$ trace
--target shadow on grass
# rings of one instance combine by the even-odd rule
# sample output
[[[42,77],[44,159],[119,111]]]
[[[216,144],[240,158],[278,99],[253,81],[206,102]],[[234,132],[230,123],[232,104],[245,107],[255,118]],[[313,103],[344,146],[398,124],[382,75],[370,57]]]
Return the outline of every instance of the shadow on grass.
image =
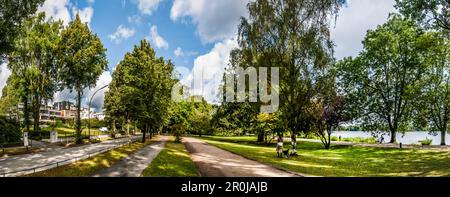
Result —
[[[384,148],[364,147],[355,147],[343,145],[332,146],[329,150],[325,150],[320,143],[306,142],[300,142],[298,145],[299,156],[285,159],[280,159],[276,157],[275,148],[275,144],[267,145],[250,141],[252,138],[242,138],[238,139],[214,137],[203,137],[207,142],[218,147],[254,160],[270,164],[277,167],[305,174],[318,176],[345,177],[402,176],[450,176],[450,152],[446,151],[442,151],[411,149]]]

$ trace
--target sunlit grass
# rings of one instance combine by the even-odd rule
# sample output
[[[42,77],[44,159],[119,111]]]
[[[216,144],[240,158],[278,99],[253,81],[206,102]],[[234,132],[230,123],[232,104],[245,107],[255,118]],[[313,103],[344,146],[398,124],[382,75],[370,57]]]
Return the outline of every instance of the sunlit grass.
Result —
[[[147,169],[143,172],[142,176],[147,177],[198,177],[199,174],[186,149],[183,143],[175,143],[173,137],[172,137],[167,143],[165,149],[161,151],[159,155],[154,159]]]
[[[62,127],[59,127],[55,129],[58,133],[58,137],[62,137],[75,135],[76,132],[75,129]],[[103,133],[97,129],[92,129],[91,127],[90,135],[95,136],[105,134]],[[89,130],[86,128],[85,127],[82,131],[82,135],[89,135]]]
[[[245,137],[204,137],[202,139],[209,143],[218,147],[243,156],[247,158],[288,170],[307,175],[333,177],[362,177],[385,176],[450,176],[450,151],[444,151],[410,149],[382,148],[341,146],[334,146],[329,150],[324,150],[321,143],[305,142],[300,142],[298,145],[299,156],[285,159],[277,158],[274,143],[269,146],[262,144],[255,143],[256,137],[247,136]],[[288,143],[285,147],[288,148]]]
[[[13,147],[15,148],[10,148],[0,149],[0,157],[7,156],[21,155],[23,154],[34,153],[39,151],[39,148],[31,147],[28,148],[28,149],[25,147]]]
[[[112,150],[106,152],[92,157],[88,159],[83,160],[64,166],[59,167],[44,171],[29,175],[27,176],[36,177],[87,177],[102,169],[110,167],[117,162],[127,157],[131,154],[144,147],[153,143],[153,139],[152,141],[147,141],[145,144],[140,142],[136,142],[129,145],[125,145],[116,149]]]

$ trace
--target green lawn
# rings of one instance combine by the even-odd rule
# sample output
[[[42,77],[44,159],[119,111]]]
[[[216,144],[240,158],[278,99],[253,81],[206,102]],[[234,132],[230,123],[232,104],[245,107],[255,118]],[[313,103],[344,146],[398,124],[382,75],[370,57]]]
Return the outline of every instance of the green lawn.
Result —
[[[127,145],[121,147],[92,157],[88,159],[82,160],[69,165],[63,166],[40,172],[33,174],[27,176],[30,177],[87,177],[100,170],[111,166],[115,163],[125,158],[129,155],[146,146],[152,143],[154,139],[145,143],[137,142]]]
[[[75,134],[75,129],[60,127],[55,129],[58,133],[58,137],[60,137],[71,136]],[[91,128],[90,134],[92,135],[90,136],[95,136],[104,134],[97,129],[93,129]],[[82,135],[89,135],[89,132],[87,128],[84,128],[82,132]]]
[[[329,150],[324,150],[322,144],[318,143],[304,142],[300,142],[298,146],[299,156],[286,159],[278,159],[275,150],[275,145],[267,146],[255,143],[257,137],[203,137],[202,139],[215,146],[243,156],[247,158],[288,170],[312,176],[341,177],[403,176],[450,176],[450,151],[444,151],[426,150],[412,149],[378,148],[342,146],[334,146]],[[284,148],[289,148],[287,142]]]
[[[147,169],[143,172],[142,176],[147,177],[198,177],[199,174],[186,149],[183,143],[175,143],[172,136],[170,140],[166,145],[165,149],[154,159]]]

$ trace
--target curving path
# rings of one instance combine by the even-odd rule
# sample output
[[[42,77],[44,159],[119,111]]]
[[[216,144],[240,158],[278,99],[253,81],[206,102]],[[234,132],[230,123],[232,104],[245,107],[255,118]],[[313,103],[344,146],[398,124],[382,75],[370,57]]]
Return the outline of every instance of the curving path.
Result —
[[[257,162],[218,148],[214,146],[210,145],[203,141],[194,138],[184,137],[183,141],[191,155],[191,157],[202,176],[211,177],[297,177],[298,175],[277,169],[273,167]]]

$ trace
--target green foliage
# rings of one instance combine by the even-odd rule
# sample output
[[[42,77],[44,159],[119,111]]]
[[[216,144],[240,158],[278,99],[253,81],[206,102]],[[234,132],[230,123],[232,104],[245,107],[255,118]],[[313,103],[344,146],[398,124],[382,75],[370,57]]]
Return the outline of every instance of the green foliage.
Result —
[[[80,116],[82,92],[85,88],[94,88],[99,77],[107,68],[106,51],[97,35],[92,33],[87,24],[82,23],[78,14],[75,19],[75,20],[69,23],[68,27],[61,32],[61,40],[57,48],[58,54],[58,63],[60,67],[58,71],[61,81],[61,86],[77,92],[77,113],[76,124],[75,124],[77,132],[77,143],[81,143],[81,120]]]
[[[140,130],[144,132],[143,140],[145,140],[145,135],[148,131],[152,134],[161,130],[165,123],[169,113],[169,108],[172,104],[171,97],[171,90],[176,81],[172,77],[172,73],[174,69],[174,65],[170,61],[166,61],[162,58],[157,58],[155,52],[146,40],[141,40],[140,45],[136,45],[131,53],[127,53],[122,61],[117,65],[109,90],[106,94],[105,99],[105,105],[106,113],[111,117],[110,122],[111,120],[115,126],[116,122],[121,121],[125,124],[135,123]]]
[[[22,21],[32,15],[36,12],[38,7],[45,1],[43,0],[28,0],[24,1],[20,0],[0,0],[0,64],[3,60],[10,51],[14,50],[14,41],[19,35],[20,29],[20,25]]]
[[[419,141],[420,142],[422,146],[430,146],[432,143],[432,139],[428,139],[427,137],[427,139]]]
[[[391,142],[395,143],[397,131],[403,131],[407,128],[409,121],[409,117],[417,103],[418,92],[416,91],[425,70],[424,55],[427,51],[428,42],[424,31],[413,22],[398,15],[392,15],[387,23],[380,26],[375,30],[370,30],[364,40],[364,49],[357,58],[347,58],[339,62],[337,65],[340,86],[348,96],[350,107],[356,115],[364,124],[366,131],[389,131],[391,134]]]
[[[335,15],[344,1],[340,0],[307,1],[289,0],[272,1],[268,0],[259,0],[248,3],[249,18],[242,18],[239,28],[238,40],[240,49],[233,51],[231,63],[233,68],[240,67],[244,68],[253,67],[257,69],[264,67],[280,69],[280,87],[273,87],[280,96],[280,119],[282,123],[280,130],[287,130],[291,132],[291,138],[295,141],[296,135],[305,130],[304,122],[301,118],[304,110],[312,99],[318,94],[316,82],[327,75],[333,60],[332,55],[332,43],[329,34],[329,15]],[[251,117],[256,117],[258,112],[251,111],[246,113]],[[247,104],[253,109],[265,103],[258,103],[254,104]],[[242,118],[244,123],[254,121],[254,118]],[[295,151],[295,142],[291,150]],[[231,121],[217,121],[226,123]],[[269,79],[269,84],[273,85]],[[249,127],[237,126],[243,128]]]
[[[209,104],[202,97],[200,102],[194,102],[194,97],[190,98],[185,100],[181,100],[180,102],[175,102],[169,109],[169,113],[167,121],[166,126],[171,127],[174,125],[180,124],[184,126],[185,132],[192,134],[196,134],[200,135],[204,134],[211,133],[212,130],[211,123],[213,111],[213,106]]]
[[[21,140],[21,131],[19,125],[15,121],[3,116],[0,116],[0,142],[1,144],[6,143],[13,143],[20,142]]]
[[[396,6],[402,14],[423,24],[427,27],[438,28],[436,29],[441,29],[450,33],[450,4],[448,0],[396,0]]]
[[[181,143],[182,141],[182,136],[186,131],[186,129],[184,125],[182,124],[174,124],[176,125],[172,125],[171,128],[172,131],[174,136],[175,136],[175,142],[177,143]]]
[[[91,128],[93,128],[98,129],[103,127],[107,127],[109,125],[105,122],[107,121],[100,120],[95,118],[91,119],[90,120]],[[88,125],[89,120],[85,119],[87,120],[82,120],[82,125]]]

